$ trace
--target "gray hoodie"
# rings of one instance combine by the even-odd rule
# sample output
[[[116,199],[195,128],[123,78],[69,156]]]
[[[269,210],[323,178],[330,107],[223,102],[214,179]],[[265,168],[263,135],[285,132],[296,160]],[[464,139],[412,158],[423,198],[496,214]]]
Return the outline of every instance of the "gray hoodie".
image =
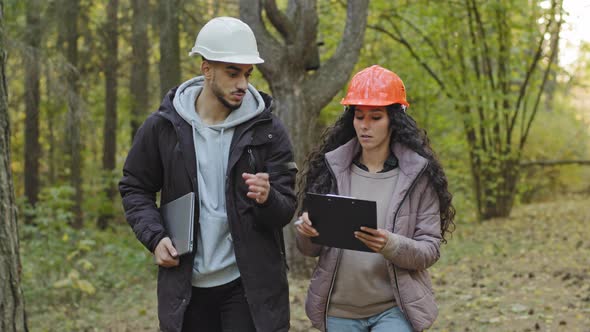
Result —
[[[251,119],[264,111],[265,104],[261,96],[253,86],[249,85],[241,106],[230,113],[223,123],[212,125],[204,124],[195,109],[195,102],[203,88],[204,78],[200,76],[189,80],[179,86],[176,92],[173,103],[177,112],[193,129],[193,139],[197,162],[195,166],[197,171],[200,216],[199,221],[200,228],[198,233],[197,246],[193,267],[192,285],[196,287],[212,287],[228,283],[240,276],[236,261],[228,223],[225,198],[225,177],[229,155],[229,150],[235,127]]]

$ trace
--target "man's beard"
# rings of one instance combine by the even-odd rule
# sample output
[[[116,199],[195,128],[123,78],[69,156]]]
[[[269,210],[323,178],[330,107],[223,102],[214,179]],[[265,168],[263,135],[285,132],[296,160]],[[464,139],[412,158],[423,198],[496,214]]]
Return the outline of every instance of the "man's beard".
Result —
[[[231,111],[238,109],[241,105],[243,103],[233,104],[229,103],[224,97],[224,93],[223,92],[216,83],[214,78],[211,83],[211,85],[212,91],[219,101],[227,108]]]

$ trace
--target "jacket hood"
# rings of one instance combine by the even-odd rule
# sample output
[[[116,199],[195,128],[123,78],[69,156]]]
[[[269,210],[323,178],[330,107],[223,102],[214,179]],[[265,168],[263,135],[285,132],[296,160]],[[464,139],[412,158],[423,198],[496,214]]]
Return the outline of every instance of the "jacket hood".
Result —
[[[181,84],[176,91],[173,101],[173,105],[177,113],[189,124],[195,122],[198,126],[202,126],[203,124],[199,115],[195,109],[195,102],[202,90],[205,82],[203,76],[199,76],[191,79]],[[206,126],[215,130],[222,130],[232,128],[251,119],[264,111],[265,105],[263,98],[253,86],[248,83],[248,88],[240,107],[232,111],[224,121],[218,124]]]
[[[174,104],[174,100],[177,92],[181,86],[190,81],[190,80],[178,86],[173,88],[169,90],[163,98],[161,103],[156,113],[158,115],[165,118],[171,122],[176,126],[182,124],[180,123],[186,122],[182,116],[176,111]],[[271,113],[274,107],[273,98],[269,95],[264,92],[255,90],[254,86],[252,88],[261,98],[262,102],[261,104],[263,109],[262,113],[266,112]],[[250,90],[251,85],[249,85],[248,93]],[[187,123],[190,125],[190,122]]]

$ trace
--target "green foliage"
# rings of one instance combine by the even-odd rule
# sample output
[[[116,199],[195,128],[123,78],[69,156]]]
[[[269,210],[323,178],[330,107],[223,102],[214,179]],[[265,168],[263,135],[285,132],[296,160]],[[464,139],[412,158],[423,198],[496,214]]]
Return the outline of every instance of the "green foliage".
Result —
[[[539,116],[538,121],[532,129],[531,137],[524,152],[524,159],[532,161],[537,160],[588,160],[590,155],[590,134],[587,123],[583,122],[576,113],[566,109],[560,108],[550,112],[542,112]],[[569,192],[590,191],[590,168],[586,165],[566,165],[543,167],[535,166],[524,168],[519,189],[519,197],[525,204],[533,201],[551,199]]]
[[[35,225],[33,229],[43,232],[53,231],[61,231],[72,221],[73,215],[70,211],[74,204],[71,198],[75,190],[71,186],[63,185],[64,186],[48,187],[43,188],[39,195],[39,200],[34,208],[27,204],[20,209],[24,214],[32,218]],[[20,204],[25,204],[24,199]]]
[[[98,318],[94,312],[97,305],[107,302],[122,306],[121,310],[125,310],[124,305],[128,299],[117,299],[116,295],[123,290],[136,290],[132,285],[141,280],[155,278],[155,270],[151,261],[151,255],[137,241],[128,226],[118,224],[106,231],[98,231],[91,225],[82,230],[77,230],[70,227],[73,217],[71,212],[73,188],[67,186],[45,187],[40,194],[38,202],[34,208],[28,206],[21,200],[21,211],[32,219],[29,224],[21,224],[21,258],[23,270],[23,285],[31,326],[48,330],[73,331],[83,330],[96,326]],[[94,207],[86,210],[87,215],[94,218],[105,205],[101,197],[91,197],[85,201],[85,207]]]
[[[129,292],[128,296],[137,296],[142,291],[133,285],[155,279],[155,269],[151,260],[151,256],[134,237],[127,225],[117,226],[107,231],[99,231],[91,227],[78,231],[66,225],[45,228],[25,225],[22,229],[21,254],[23,269],[23,287],[29,315],[32,326],[49,330],[78,331],[93,328],[100,324],[102,309],[96,307],[104,305],[115,310],[126,311],[125,306],[130,299],[125,296],[121,297],[121,292]]]

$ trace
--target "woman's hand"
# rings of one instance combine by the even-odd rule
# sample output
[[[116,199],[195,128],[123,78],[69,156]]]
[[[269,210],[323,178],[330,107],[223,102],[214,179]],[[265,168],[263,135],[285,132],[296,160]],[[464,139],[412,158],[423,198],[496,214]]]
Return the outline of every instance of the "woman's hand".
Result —
[[[381,252],[387,243],[388,239],[388,231],[383,229],[375,229],[363,226],[361,228],[362,232],[360,231],[355,231],[354,233],[355,237],[364,243],[368,247],[372,250],[378,253]]]
[[[295,223],[297,230],[301,235],[309,238],[311,237],[315,237],[319,236],[319,234],[316,229],[312,227],[312,223],[309,217],[307,212],[304,212],[301,216]]]

